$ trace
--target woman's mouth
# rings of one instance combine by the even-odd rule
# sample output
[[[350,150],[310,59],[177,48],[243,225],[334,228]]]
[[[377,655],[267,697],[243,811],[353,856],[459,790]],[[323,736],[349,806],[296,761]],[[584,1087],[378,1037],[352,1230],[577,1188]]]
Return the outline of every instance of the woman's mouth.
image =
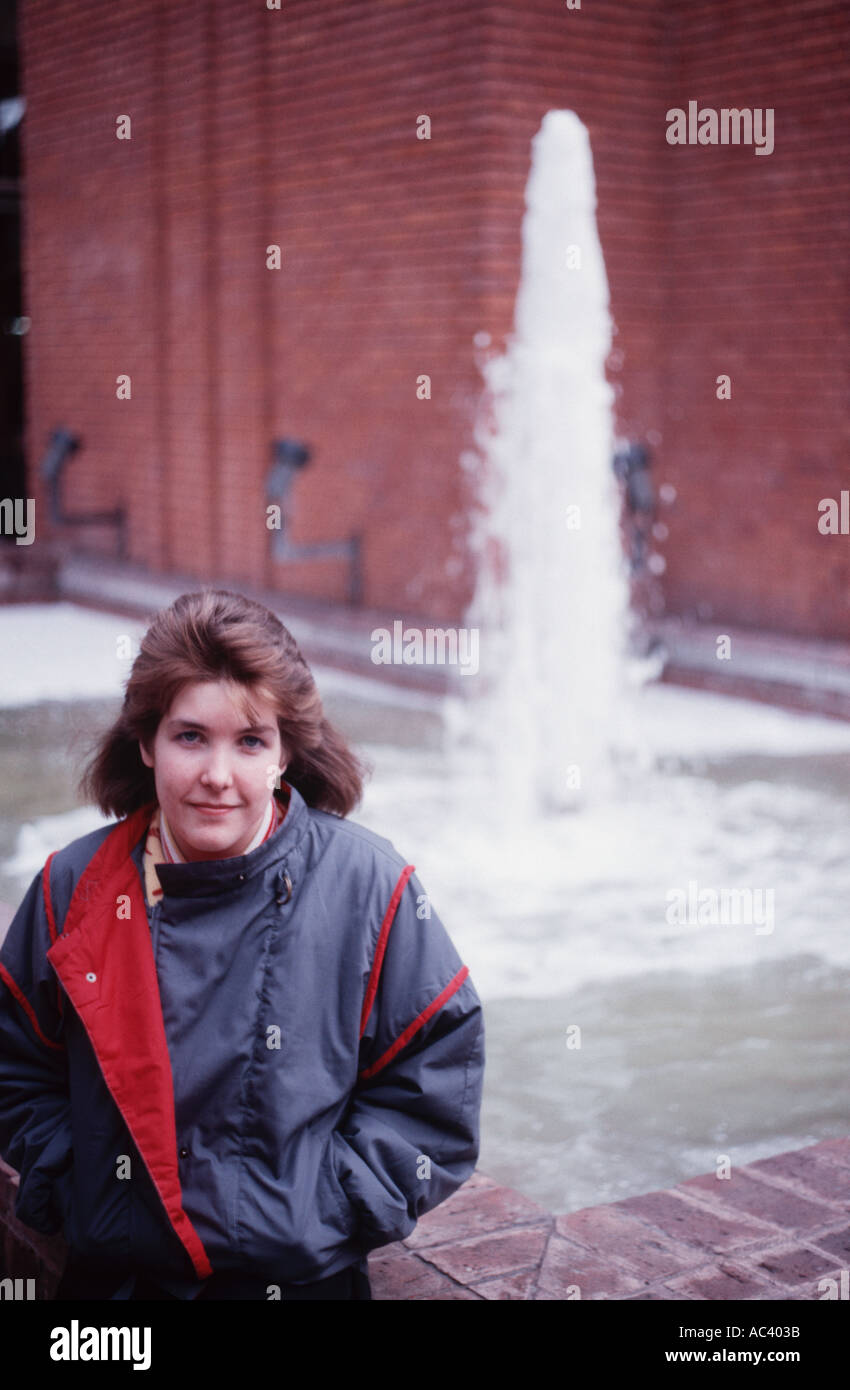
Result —
[[[192,803],[194,808],[205,814],[215,816],[220,816],[238,808],[234,806],[214,806]]]

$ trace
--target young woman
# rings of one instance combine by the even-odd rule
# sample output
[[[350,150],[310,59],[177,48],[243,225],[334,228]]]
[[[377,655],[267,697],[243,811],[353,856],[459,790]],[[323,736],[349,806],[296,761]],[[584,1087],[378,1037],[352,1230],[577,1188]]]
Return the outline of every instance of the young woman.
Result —
[[[419,1216],[439,1204],[472,1174],[478,1154],[484,1055],[483,1011],[471,980],[413,870],[387,840],[346,819],[361,796],[361,766],[325,717],[314,680],[289,632],[268,609],[235,593],[211,590],[184,595],[153,620],[133,665],[120,716],[103,739],[81,783],[86,794],[117,821],[54,852],[29,887],[0,952],[0,1153],[21,1175],[16,1215],[37,1232],[64,1232],[70,1256],[57,1298],[370,1298],[366,1253],[410,1234]]]

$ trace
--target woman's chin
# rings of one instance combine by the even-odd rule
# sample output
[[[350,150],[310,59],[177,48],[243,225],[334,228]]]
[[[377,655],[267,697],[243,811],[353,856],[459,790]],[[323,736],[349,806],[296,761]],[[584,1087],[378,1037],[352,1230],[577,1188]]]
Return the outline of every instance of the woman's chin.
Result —
[[[182,836],[183,854],[188,859],[203,857],[231,857],[236,852],[231,831],[219,826],[211,826],[204,829],[194,829],[191,839]]]

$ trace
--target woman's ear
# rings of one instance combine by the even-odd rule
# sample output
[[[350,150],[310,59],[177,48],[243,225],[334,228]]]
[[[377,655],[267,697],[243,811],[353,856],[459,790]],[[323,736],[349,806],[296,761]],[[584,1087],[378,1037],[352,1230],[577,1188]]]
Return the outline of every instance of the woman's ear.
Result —
[[[147,750],[141,738],[139,741],[139,748],[141,757],[146,766],[153,769],[154,763],[153,758]]]

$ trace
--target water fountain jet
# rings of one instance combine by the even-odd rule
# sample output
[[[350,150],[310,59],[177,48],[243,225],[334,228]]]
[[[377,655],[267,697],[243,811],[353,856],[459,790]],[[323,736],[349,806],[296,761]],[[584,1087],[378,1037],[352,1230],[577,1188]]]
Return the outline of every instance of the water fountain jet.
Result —
[[[619,533],[620,499],[614,472],[613,390],[604,373],[613,338],[607,279],[595,218],[596,194],[588,131],[573,111],[549,111],[534,139],[522,232],[522,261],[513,332],[505,353],[478,361],[486,386],[474,437],[480,453],[464,459],[482,472],[482,513],[475,541],[480,559],[478,586],[464,622],[481,629],[481,681],[464,711],[454,710],[455,742],[486,752],[502,786],[510,786],[511,804],[530,814],[562,812],[612,794],[616,786],[618,749],[634,745],[629,695],[629,579]]]

